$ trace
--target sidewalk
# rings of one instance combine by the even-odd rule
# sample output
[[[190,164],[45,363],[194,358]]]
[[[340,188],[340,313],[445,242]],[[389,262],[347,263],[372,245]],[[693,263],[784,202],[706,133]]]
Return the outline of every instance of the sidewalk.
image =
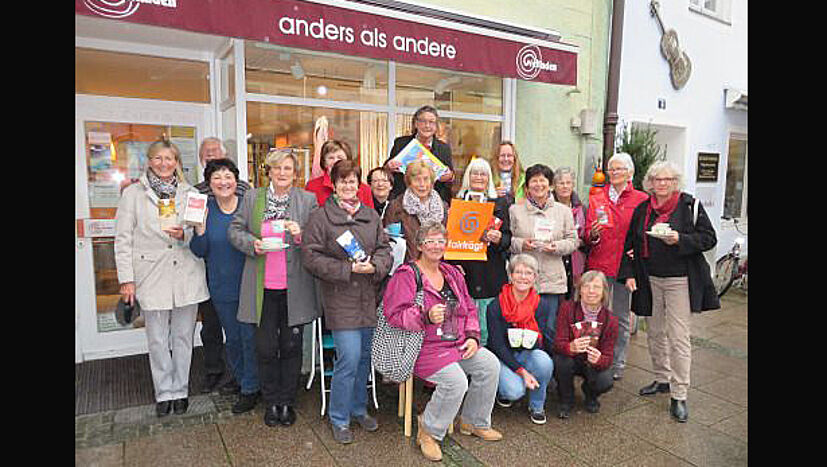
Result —
[[[654,380],[643,330],[630,338],[625,376],[601,400],[600,414],[589,414],[582,409],[582,394],[577,389],[577,404],[570,420],[556,419],[557,396],[550,392],[546,407],[548,422],[541,426],[532,424],[523,400],[508,409],[494,406],[493,425],[505,435],[501,442],[489,443],[458,433],[445,437],[443,465],[482,465],[675,466],[747,465],[747,425],[748,421],[747,296],[735,289],[723,297],[721,310],[693,315],[692,330],[693,360],[688,405],[691,418],[683,425],[672,420],[668,414],[669,394],[641,398],[638,389]],[[262,404],[248,414],[236,416],[229,411],[235,399],[216,394],[191,396],[188,414],[157,419],[152,404],[76,417],[76,465],[82,466],[249,465],[432,465],[421,454],[412,437],[404,438],[401,419],[397,418],[397,386],[383,385],[377,389],[380,407],[376,414],[380,427],[376,433],[366,433],[354,424],[355,443],[343,447],[333,440],[328,423],[321,417],[318,381],[308,390],[300,389],[297,423],[289,428],[264,426]],[[421,411],[428,399],[417,384],[414,412]]]

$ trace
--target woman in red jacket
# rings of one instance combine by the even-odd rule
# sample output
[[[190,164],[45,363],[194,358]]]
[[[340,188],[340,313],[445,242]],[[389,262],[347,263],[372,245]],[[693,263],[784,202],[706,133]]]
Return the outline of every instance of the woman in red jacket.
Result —
[[[614,387],[611,371],[613,353],[618,327],[617,320],[607,307],[609,303],[608,285],[605,275],[598,271],[588,271],[582,275],[575,292],[573,301],[566,301],[561,304],[557,318],[557,327],[553,347],[555,376],[560,403],[558,416],[563,419],[568,418],[574,403],[574,374],[585,377],[581,387],[584,395],[586,411],[597,414],[600,406],[597,397]],[[586,327],[584,321],[601,323],[598,340],[595,346],[588,335],[575,338],[575,323],[582,323],[580,327]]]
[[[613,227],[607,227],[598,223],[592,211],[588,210],[585,224],[591,229],[586,241],[591,248],[587,260],[587,270],[597,270],[606,274],[609,285],[608,293],[612,311],[617,319],[619,328],[613,363],[613,376],[615,380],[622,378],[625,365],[626,350],[630,333],[630,292],[621,284],[616,281],[626,236],[634,209],[648,198],[647,194],[634,188],[631,182],[635,171],[632,159],[627,153],[617,153],[608,160],[607,169],[610,182],[604,188],[613,220]]]
[[[324,206],[327,198],[334,193],[334,188],[330,175],[332,168],[337,161],[344,160],[353,160],[352,152],[350,147],[346,142],[337,140],[328,140],[322,146],[320,163],[323,170],[324,174],[307,182],[305,189],[316,195],[319,208]],[[374,207],[373,198],[370,187],[360,180],[357,195],[358,198],[361,203],[372,208]]]

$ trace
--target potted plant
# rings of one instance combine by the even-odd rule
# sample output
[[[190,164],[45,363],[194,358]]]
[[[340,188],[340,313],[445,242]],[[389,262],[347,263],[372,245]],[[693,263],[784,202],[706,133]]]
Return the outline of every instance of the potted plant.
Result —
[[[623,152],[629,154],[633,160],[635,167],[635,171],[633,179],[633,184],[636,189],[643,190],[642,183],[644,177],[648,169],[654,162],[666,159],[666,153],[656,140],[657,130],[653,129],[648,125],[644,126],[640,125],[623,124],[620,129],[616,146],[616,152]]]

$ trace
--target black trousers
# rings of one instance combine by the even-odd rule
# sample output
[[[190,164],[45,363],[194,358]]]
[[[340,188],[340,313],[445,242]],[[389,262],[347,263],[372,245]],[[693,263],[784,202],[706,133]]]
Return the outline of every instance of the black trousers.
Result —
[[[216,311],[210,299],[198,305],[198,310],[202,317],[202,328],[200,332],[200,336],[203,344],[205,375],[222,375],[225,370],[223,335],[221,325]]]
[[[585,386],[591,396],[595,399],[602,394],[610,390],[613,386],[612,370],[611,366],[605,370],[599,371],[586,362],[586,358],[583,357],[573,358],[563,355],[557,354],[553,356],[555,377],[557,381],[557,387],[559,399],[562,404],[573,405],[575,400],[574,395],[574,376],[579,375],[585,378]]]
[[[288,327],[287,290],[273,290],[265,289],[264,293],[260,323],[256,331],[256,351],[258,363],[258,373],[263,400],[268,405],[284,405],[295,406],[300,375],[302,360],[303,326]]]

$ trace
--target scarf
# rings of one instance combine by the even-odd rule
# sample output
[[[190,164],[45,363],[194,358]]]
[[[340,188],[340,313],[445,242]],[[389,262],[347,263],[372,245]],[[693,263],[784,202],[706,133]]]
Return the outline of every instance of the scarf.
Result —
[[[644,224],[644,231],[648,229],[651,224],[667,222],[677,206],[682,192],[677,191],[661,205],[657,205],[657,200],[654,195],[650,195],[649,204],[646,213]],[[643,243],[643,258],[649,258],[648,239],[648,235],[644,234]],[[657,215],[654,222],[650,223],[650,218],[654,210]]]
[[[287,218],[287,211],[289,204],[289,192],[282,196],[277,196],[271,184],[267,189],[266,198],[266,208],[263,214],[262,220],[279,219],[283,219]]]
[[[542,346],[542,334],[539,329],[535,316],[536,310],[540,302],[540,297],[533,286],[530,290],[527,297],[523,301],[518,301],[514,295],[513,290],[513,285],[508,283],[503,285],[502,291],[499,296],[499,301],[503,316],[508,323],[514,325],[516,328],[529,329],[539,333],[538,341]]]
[[[159,199],[167,199],[174,198],[177,188],[178,182],[177,178],[174,174],[170,180],[164,180],[154,173],[153,169],[148,168],[146,173],[149,184]]]
[[[621,193],[623,190],[622,189],[620,193],[614,187],[614,185],[609,184],[609,188],[608,195],[613,204],[617,204],[619,198]]]
[[[535,200],[533,198],[530,194],[527,194],[526,197],[531,204],[538,209],[542,211],[549,205],[549,202],[552,198],[551,194],[548,198],[547,197],[545,204],[541,205]]]
[[[587,309],[587,307],[581,303],[581,311],[582,309],[584,315],[584,319],[587,321],[597,321],[597,318],[602,308],[603,307],[598,307],[598,309],[597,310],[593,312]]]
[[[442,200],[435,190],[432,189],[428,199],[424,204],[421,201],[410,189],[406,189],[403,196],[403,200],[402,204],[405,211],[409,214],[417,217],[421,225],[430,220],[441,223],[445,215],[442,203]]]
[[[360,199],[359,201],[358,197],[351,200],[345,200],[340,198],[334,194],[333,197],[334,202],[342,209],[348,213],[352,217],[354,216],[361,206]]]

